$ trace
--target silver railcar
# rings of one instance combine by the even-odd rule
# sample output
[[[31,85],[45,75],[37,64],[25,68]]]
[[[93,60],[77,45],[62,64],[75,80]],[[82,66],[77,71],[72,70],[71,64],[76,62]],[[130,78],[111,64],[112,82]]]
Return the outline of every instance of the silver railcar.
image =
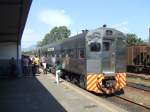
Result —
[[[92,91],[96,93],[104,93],[108,94],[123,90],[126,84],[126,39],[125,35],[121,32],[112,28],[102,27],[91,31],[85,30],[80,34],[76,35],[65,40],[64,42],[48,45],[41,48],[41,52],[42,54],[42,49],[45,56],[46,54],[49,58],[49,62],[53,65],[54,65],[53,59],[58,60],[62,63],[62,71],[64,72],[63,77],[70,81],[71,81],[79,85],[83,88],[87,89],[88,91]]]

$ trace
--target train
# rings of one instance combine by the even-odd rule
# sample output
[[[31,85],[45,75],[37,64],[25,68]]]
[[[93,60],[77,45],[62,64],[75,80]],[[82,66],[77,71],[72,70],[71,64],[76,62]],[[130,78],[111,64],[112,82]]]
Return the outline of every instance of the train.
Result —
[[[146,45],[136,45],[132,46],[129,46],[127,52],[128,57],[127,60],[127,71],[130,72],[135,73],[139,73],[150,74],[150,46]]]
[[[96,93],[107,94],[112,94],[118,92],[123,91],[126,85],[126,66],[127,50],[126,35],[120,31],[117,30],[113,28],[109,28],[105,26],[92,30],[83,30],[82,33],[76,35],[68,38],[64,41],[51,44],[40,47],[35,50],[34,49],[34,54],[40,56],[46,56],[48,59],[48,64],[54,66],[54,63],[52,63],[52,58],[59,60],[62,65],[62,73],[61,77],[78,85],[82,88],[87,90],[88,91]]]

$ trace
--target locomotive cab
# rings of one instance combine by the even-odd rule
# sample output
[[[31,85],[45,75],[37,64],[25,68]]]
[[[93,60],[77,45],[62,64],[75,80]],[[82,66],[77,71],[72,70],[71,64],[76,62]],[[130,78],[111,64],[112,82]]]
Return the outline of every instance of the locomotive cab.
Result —
[[[103,56],[101,57],[102,59],[102,65],[103,69],[102,67],[102,72],[105,78],[102,80],[102,87],[105,88],[111,88],[115,87],[116,81],[115,82],[115,77],[114,77],[116,73],[115,72],[115,59],[116,55],[115,50],[115,40],[112,38],[103,38],[102,51]]]
[[[102,52],[103,56],[102,57],[101,56],[102,60],[101,64],[102,62],[102,68],[103,66],[102,71],[105,76],[114,76],[115,72],[115,56],[116,58],[115,54],[116,56],[115,49],[115,41],[113,39],[109,39],[105,38],[103,40],[102,48]]]
[[[87,61],[87,76],[89,80],[92,76],[97,78],[97,85],[96,85],[104,94],[104,92],[110,94],[108,93],[113,93],[122,89],[126,84],[126,74],[125,76],[126,64],[125,60],[126,54],[126,43],[124,42],[125,38],[125,36],[121,32],[114,29],[103,27],[88,33],[86,39],[86,43],[87,43],[86,47]],[[90,91],[94,88],[96,91],[95,87],[88,87],[90,84],[87,83],[87,89],[91,90]],[[121,81],[120,79],[121,77]]]

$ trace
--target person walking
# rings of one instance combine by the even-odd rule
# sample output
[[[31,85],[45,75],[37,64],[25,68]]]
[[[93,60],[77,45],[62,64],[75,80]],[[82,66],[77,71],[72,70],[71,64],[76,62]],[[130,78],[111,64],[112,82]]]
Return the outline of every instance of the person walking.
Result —
[[[14,79],[15,78],[16,66],[16,62],[14,57],[12,57],[9,63],[10,65],[10,79]]]
[[[62,70],[61,65],[59,61],[57,61],[56,66],[56,74],[55,72],[56,78],[56,83],[59,84],[59,78],[61,74],[61,68]]]

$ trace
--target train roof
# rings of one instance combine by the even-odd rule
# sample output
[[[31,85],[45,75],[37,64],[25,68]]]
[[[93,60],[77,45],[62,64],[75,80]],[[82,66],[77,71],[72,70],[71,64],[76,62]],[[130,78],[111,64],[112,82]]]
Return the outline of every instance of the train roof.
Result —
[[[80,42],[80,40],[85,39],[83,38],[87,35],[90,35],[94,33],[95,32],[99,32],[103,31],[101,32],[105,31],[110,30],[114,32],[116,34],[120,35],[124,35],[125,38],[125,35],[120,31],[113,28],[103,27],[98,28],[93,30],[87,31],[89,30],[82,30],[82,33],[80,33],[76,35],[72,36],[68,38],[63,41],[58,42],[54,43],[48,44],[42,47],[38,47],[41,48],[46,48],[54,46],[62,45],[63,43],[63,45],[68,44],[73,44],[75,43],[70,43],[75,40],[76,40]]]
[[[81,33],[80,33],[76,35],[72,36],[68,38],[63,41],[54,43],[48,44],[42,47],[38,47],[41,48],[47,48],[52,46],[56,46],[62,44],[67,44],[72,41],[76,40],[80,40],[80,39],[85,37],[87,33],[88,32],[83,32]],[[72,42],[71,44],[73,44]]]

